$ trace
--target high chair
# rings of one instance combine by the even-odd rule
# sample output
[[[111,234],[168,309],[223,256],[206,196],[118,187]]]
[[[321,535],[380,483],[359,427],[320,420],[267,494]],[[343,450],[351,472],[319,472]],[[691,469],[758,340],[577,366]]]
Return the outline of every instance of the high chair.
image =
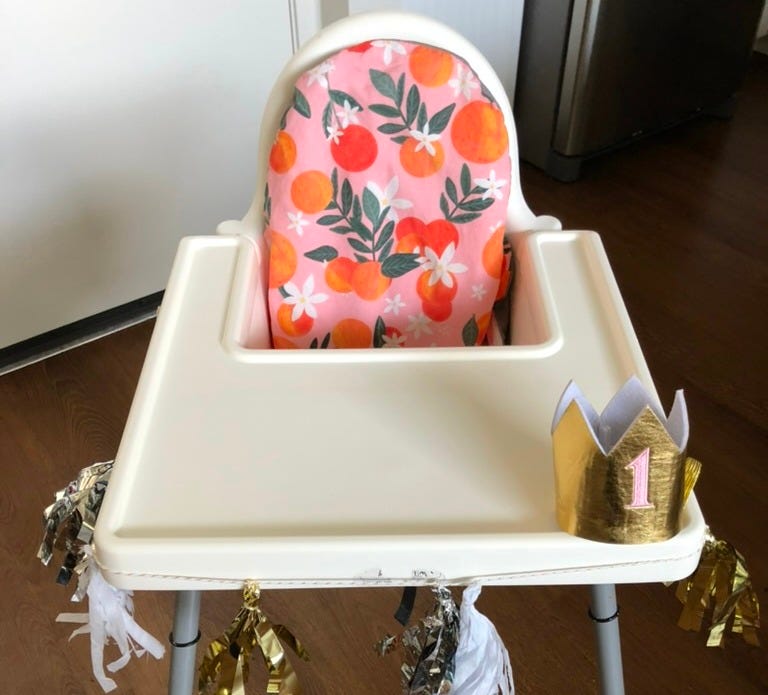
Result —
[[[672,581],[693,572],[704,540],[704,520],[693,495],[684,510],[680,533],[668,541],[643,545],[610,545],[577,538],[558,530],[549,425],[559,396],[568,381],[575,379],[599,409],[633,373],[653,392],[651,378],[598,236],[587,231],[562,231],[556,218],[532,214],[520,190],[513,116],[499,80],[480,52],[454,31],[426,17],[390,12],[352,16],[324,29],[293,57],[276,81],[262,120],[256,198],[243,220],[221,223],[217,236],[186,238],[181,242],[125,430],[95,536],[95,556],[107,580],[121,589],[177,591],[169,693],[188,695],[192,689],[201,591],[238,588],[247,579],[257,580],[262,588],[332,587],[485,583],[501,585],[589,584],[592,588],[592,616],[597,626],[602,692],[623,693],[614,583]],[[499,102],[509,134],[512,177],[505,227],[516,261],[510,345],[481,347],[321,350],[271,350],[266,292],[267,256],[262,236],[266,160],[298,76],[344,47],[375,39],[410,41],[442,48],[465,59]]]

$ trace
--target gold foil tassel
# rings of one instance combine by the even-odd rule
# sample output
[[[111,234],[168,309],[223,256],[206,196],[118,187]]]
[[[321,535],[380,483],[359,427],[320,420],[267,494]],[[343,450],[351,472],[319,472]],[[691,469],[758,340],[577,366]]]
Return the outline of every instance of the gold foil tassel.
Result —
[[[256,582],[249,581],[245,584],[243,592],[243,605],[228,629],[208,646],[198,672],[198,686],[200,694],[231,695],[245,695],[245,685],[249,679],[251,651],[257,646],[261,652],[269,675],[266,691],[267,695],[301,695],[302,691],[298,678],[285,652],[280,640],[286,643],[302,660],[309,660],[306,650],[288,629],[281,625],[272,625],[260,608],[260,589]]]
[[[678,584],[676,595],[684,606],[678,624],[683,629],[695,631],[701,630],[710,602],[714,599],[711,616],[707,646],[723,646],[725,633],[729,623],[731,631],[741,636],[748,643],[759,647],[757,631],[760,625],[759,603],[748,572],[744,558],[735,547],[726,541],[718,540],[708,530],[699,565],[692,575]]]
[[[701,462],[691,457],[686,458],[684,470],[683,495],[683,505],[685,505],[699,477],[702,466]]]

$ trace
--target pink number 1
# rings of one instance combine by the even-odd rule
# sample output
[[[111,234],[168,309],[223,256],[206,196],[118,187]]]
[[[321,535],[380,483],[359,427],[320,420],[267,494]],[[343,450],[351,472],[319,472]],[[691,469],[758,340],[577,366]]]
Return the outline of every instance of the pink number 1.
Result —
[[[649,466],[650,458],[650,449],[646,448],[634,459],[625,468],[632,469],[633,475],[633,493],[632,502],[624,507],[627,509],[634,509],[651,508],[655,506],[648,501]]]

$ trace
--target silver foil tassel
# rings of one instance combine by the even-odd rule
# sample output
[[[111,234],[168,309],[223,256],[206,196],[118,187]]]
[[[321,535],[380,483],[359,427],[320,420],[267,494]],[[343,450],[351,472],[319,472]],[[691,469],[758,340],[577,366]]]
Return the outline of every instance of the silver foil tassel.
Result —
[[[89,545],[92,539],[95,525],[112,470],[113,461],[94,464],[82,469],[75,480],[71,481],[65,488],[55,493],[55,501],[43,511],[43,537],[37,556],[45,566],[49,564],[56,549],[64,551],[64,558],[57,577],[57,582],[66,586],[73,574],[79,574],[85,566],[83,548]]]
[[[399,637],[388,635],[376,645],[376,651],[383,655],[393,651],[398,643],[404,652],[404,662],[401,667],[402,695],[444,695],[450,692],[454,678],[456,652],[459,640],[459,613],[450,591],[446,586],[433,587],[434,602],[427,614],[416,624],[405,629]]]

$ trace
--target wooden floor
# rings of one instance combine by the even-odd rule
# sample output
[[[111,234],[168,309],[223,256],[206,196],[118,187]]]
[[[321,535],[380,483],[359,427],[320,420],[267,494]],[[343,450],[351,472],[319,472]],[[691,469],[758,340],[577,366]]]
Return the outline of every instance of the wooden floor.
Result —
[[[534,211],[560,216],[566,228],[599,230],[658,388],[667,406],[675,388],[685,387],[693,427],[690,450],[705,466],[696,492],[713,532],[729,539],[746,554],[758,593],[768,611],[768,427],[766,350],[768,333],[768,58],[756,55],[733,121],[698,120],[594,162],[577,184],[558,184],[530,167],[523,168],[524,191]],[[69,627],[53,623],[56,613],[75,609],[67,601],[73,591],[54,585],[54,568],[43,568],[35,558],[42,510],[51,500],[52,492],[71,479],[82,465],[114,457],[152,328],[149,322],[0,378],[0,525],[0,577],[0,658],[3,693],[100,694],[90,672],[88,640],[81,636],[68,645]],[[703,635],[682,632],[675,624],[679,609],[670,589],[660,585],[619,587],[626,684],[628,693],[758,694],[768,692],[768,654],[732,638],[725,650],[705,648]],[[395,625],[391,617],[399,597],[396,589],[269,592],[264,601],[267,613],[295,628],[311,650],[313,662],[299,666],[307,695],[390,695],[399,692],[396,658],[376,658],[369,645]],[[518,694],[596,693],[591,625],[586,616],[587,591],[584,587],[487,588],[478,605],[493,619],[510,650]],[[121,693],[151,694],[164,692],[168,662],[132,662],[117,677]],[[139,621],[164,640],[171,622],[172,596],[162,593],[142,593],[136,599]],[[234,591],[205,596],[202,615],[203,640],[211,639],[233,616],[239,600]]]

